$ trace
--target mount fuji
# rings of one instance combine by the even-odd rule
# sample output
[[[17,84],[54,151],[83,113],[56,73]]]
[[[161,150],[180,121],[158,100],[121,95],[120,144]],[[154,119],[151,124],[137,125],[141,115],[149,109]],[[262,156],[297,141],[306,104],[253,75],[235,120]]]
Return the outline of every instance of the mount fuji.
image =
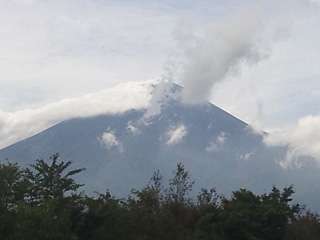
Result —
[[[95,114],[79,117],[71,117],[35,135],[0,150],[0,160],[8,159],[12,162],[17,162],[24,168],[39,158],[46,159],[57,151],[60,155],[60,160],[72,160],[74,169],[85,167],[86,171],[77,176],[77,182],[85,184],[84,190],[91,195],[94,191],[103,192],[108,188],[116,197],[123,197],[130,193],[131,188],[140,188],[145,186],[155,171],[159,170],[163,177],[164,184],[168,181],[176,167],[177,163],[181,162],[190,173],[192,178],[195,182],[194,189],[195,194],[202,188],[216,187],[218,193],[226,195],[240,188],[245,188],[257,193],[268,191],[275,185],[279,188],[293,184],[296,191],[295,200],[311,209],[320,210],[318,202],[320,174],[319,167],[311,162],[300,168],[283,169],[279,164],[285,157],[287,151],[286,147],[268,147],[263,142],[264,133],[258,134],[247,124],[208,102],[200,105],[192,105],[184,104],[180,99],[181,87],[173,84],[149,81],[146,85],[150,95],[149,102],[141,105],[147,107],[126,109],[118,112]]]

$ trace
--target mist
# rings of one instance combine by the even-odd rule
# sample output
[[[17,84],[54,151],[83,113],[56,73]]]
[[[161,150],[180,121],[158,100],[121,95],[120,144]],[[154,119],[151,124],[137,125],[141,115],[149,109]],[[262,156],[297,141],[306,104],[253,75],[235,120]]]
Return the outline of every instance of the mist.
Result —
[[[186,22],[180,22],[173,33],[173,37],[184,58],[180,65],[182,73],[180,77],[180,81],[184,88],[182,92],[182,99],[185,103],[192,104],[199,104],[209,99],[214,85],[219,82],[225,80],[228,76],[237,74],[242,63],[253,64],[257,63],[266,57],[263,44],[262,46],[261,35],[264,27],[260,7],[250,7],[227,19],[205,30],[203,34],[190,30],[190,24]]]

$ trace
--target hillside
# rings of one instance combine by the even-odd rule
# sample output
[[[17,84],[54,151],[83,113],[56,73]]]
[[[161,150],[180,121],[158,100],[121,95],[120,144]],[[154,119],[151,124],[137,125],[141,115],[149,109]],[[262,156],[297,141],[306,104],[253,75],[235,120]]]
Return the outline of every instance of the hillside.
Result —
[[[266,147],[263,143],[263,136],[253,132],[250,126],[209,102],[202,105],[188,105],[181,103],[179,97],[172,97],[166,98],[158,98],[161,111],[149,115],[148,110],[129,110],[115,114],[104,114],[90,117],[69,119],[58,124],[36,135],[5,148],[0,151],[0,160],[7,158],[11,161],[26,166],[38,158],[48,159],[52,154],[59,152],[61,160],[72,160],[74,168],[85,167],[86,171],[77,178],[79,182],[84,183],[86,192],[91,193],[95,191],[104,192],[106,188],[119,197],[127,195],[133,187],[137,188],[145,186],[155,171],[159,170],[165,180],[169,178],[179,161],[192,173],[192,177],[196,183],[194,190],[195,194],[199,191],[200,186],[208,188],[215,187],[220,194],[229,194],[234,190],[241,188],[247,188],[259,194],[268,190],[274,185],[281,187],[293,184],[298,193],[296,199],[314,209],[319,209],[315,196],[320,190],[316,183],[320,179],[317,169],[312,166],[307,166],[300,169],[282,169],[278,162],[285,157],[286,148]],[[181,87],[173,86],[169,93],[174,96],[178,96]]]

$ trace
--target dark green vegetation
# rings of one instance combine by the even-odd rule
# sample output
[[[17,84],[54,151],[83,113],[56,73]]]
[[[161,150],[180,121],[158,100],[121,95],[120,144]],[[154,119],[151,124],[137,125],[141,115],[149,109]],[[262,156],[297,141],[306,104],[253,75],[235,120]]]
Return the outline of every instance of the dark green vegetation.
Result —
[[[274,186],[268,194],[256,195],[250,191],[243,189],[233,192],[230,199],[218,195],[214,189],[202,189],[195,200],[188,197],[193,185],[189,172],[185,170],[183,165],[179,164],[167,188],[163,187],[160,173],[156,172],[152,177],[149,184],[141,190],[133,189],[130,196],[126,199],[117,199],[108,192],[104,193],[97,193],[97,197],[90,197],[79,191],[80,184],[76,183],[72,177],[85,169],[67,170],[72,162],[58,162],[58,154],[51,156],[49,164],[42,160],[36,160],[35,164],[31,165],[31,169],[21,169],[18,165],[10,163],[0,164],[0,239],[52,240],[77,239],[85,240],[89,239],[162,240],[183,240],[187,239],[202,240],[212,239],[219,240],[257,240],[261,239],[274,240],[320,239],[320,224],[318,215],[303,210],[297,205],[291,204],[291,197],[294,192],[292,187],[285,188],[281,191]]]

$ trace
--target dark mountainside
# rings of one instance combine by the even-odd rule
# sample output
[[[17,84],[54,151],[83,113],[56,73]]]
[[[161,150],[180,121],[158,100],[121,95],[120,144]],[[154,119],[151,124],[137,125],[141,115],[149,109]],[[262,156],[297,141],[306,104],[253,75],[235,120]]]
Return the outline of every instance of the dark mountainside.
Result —
[[[178,99],[162,102],[160,114],[144,119],[144,111],[131,110],[120,114],[98,116],[64,121],[34,136],[0,150],[0,160],[8,159],[12,162],[16,162],[25,168],[36,159],[46,159],[58,151],[61,160],[65,161],[72,160],[74,169],[85,167],[86,171],[76,177],[77,182],[85,184],[84,190],[91,195],[95,191],[104,192],[107,188],[117,197],[126,197],[132,188],[140,188],[146,185],[155,171],[160,170],[166,182],[178,163],[182,163],[192,174],[191,179],[195,180],[194,195],[198,193],[201,187],[207,188],[216,187],[218,193],[227,195],[240,188],[246,188],[258,194],[268,191],[274,185],[280,188],[293,184],[296,193],[293,197],[300,203],[306,204],[309,209],[320,210],[317,198],[320,191],[318,183],[320,179],[319,168],[310,164],[298,169],[282,169],[278,162],[286,156],[286,148],[274,147],[268,147],[263,144],[263,136],[254,133],[248,125],[212,104],[208,103],[194,106],[182,104]],[[172,137],[175,133],[181,137]],[[102,137],[105,132],[105,138]]]

